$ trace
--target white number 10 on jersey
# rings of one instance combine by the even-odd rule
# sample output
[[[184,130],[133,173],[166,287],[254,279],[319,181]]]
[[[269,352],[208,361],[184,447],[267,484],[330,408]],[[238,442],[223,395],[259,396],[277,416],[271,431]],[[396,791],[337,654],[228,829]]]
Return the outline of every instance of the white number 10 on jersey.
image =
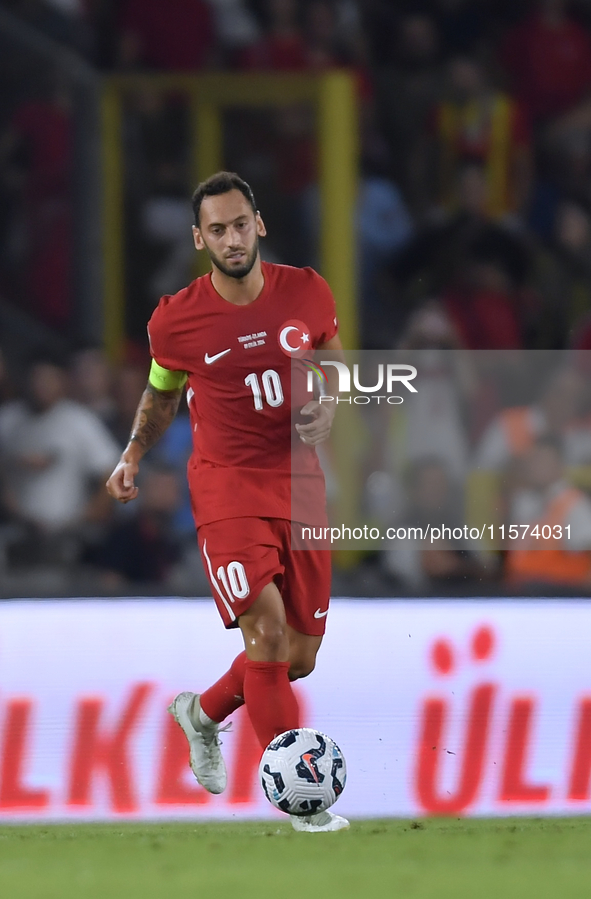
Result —
[[[234,597],[238,599],[242,599],[246,597],[250,590],[244,566],[239,561],[231,561],[226,568],[220,566],[217,571],[217,577],[222,583],[230,601],[234,603]]]
[[[279,407],[284,401],[284,396],[281,382],[279,374],[273,370],[266,370],[263,374],[261,379],[262,383],[262,390],[257,373],[250,373],[245,379],[244,383],[252,389],[255,410],[260,411],[264,408],[263,396],[268,405],[272,407]]]

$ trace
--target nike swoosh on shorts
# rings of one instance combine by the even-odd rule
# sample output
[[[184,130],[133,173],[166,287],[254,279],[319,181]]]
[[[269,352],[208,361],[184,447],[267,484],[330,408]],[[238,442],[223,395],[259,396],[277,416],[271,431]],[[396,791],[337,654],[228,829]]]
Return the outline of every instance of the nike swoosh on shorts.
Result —
[[[322,618],[326,616],[328,613],[328,609],[324,611],[322,611],[319,609],[317,609],[314,614],[314,617],[318,619],[318,618]]]
[[[231,348],[230,348],[211,356],[207,353],[205,354],[204,359],[205,363],[209,365],[231,352]]]

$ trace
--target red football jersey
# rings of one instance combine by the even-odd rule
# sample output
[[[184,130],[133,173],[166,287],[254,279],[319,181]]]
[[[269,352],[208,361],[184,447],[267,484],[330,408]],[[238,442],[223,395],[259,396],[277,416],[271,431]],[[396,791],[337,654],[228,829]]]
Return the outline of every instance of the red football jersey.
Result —
[[[313,269],[263,263],[264,287],[257,299],[248,305],[233,305],[215,291],[209,274],[198,279],[177,294],[162,298],[148,325],[152,356],[165,369],[188,372],[188,397],[193,435],[193,451],[188,470],[196,526],[221,519],[250,516],[281,518],[315,524],[324,521],[324,482],[315,449],[302,443],[294,427],[295,421],[310,422],[310,417],[298,417],[299,409],[313,397],[306,392],[308,368],[301,362],[296,363],[292,386],[292,360],[300,360],[337,333],[335,302],[327,283]]]

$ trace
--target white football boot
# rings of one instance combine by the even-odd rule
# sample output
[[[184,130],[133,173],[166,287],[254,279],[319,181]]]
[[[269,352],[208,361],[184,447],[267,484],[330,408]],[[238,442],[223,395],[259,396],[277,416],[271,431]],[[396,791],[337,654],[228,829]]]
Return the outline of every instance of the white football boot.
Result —
[[[328,811],[323,811],[318,813],[306,816],[299,816],[291,815],[291,820],[294,831],[312,833],[323,832],[332,832],[350,828],[350,823],[346,818],[334,814]]]
[[[200,710],[199,695],[191,692],[182,692],[176,696],[167,709],[182,729],[190,745],[190,767],[199,784],[212,794],[219,794],[225,790],[227,783],[227,775],[226,768],[220,747],[219,732],[229,730],[230,724],[223,728],[217,724],[205,725],[200,722],[199,714]],[[189,717],[189,711],[193,703],[193,715]],[[198,726],[193,725],[193,721],[198,721]]]

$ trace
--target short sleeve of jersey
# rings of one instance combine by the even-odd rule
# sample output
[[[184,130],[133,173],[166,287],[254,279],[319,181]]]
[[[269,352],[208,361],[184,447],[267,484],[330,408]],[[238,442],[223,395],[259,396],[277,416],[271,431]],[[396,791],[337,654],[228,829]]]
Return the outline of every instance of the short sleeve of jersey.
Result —
[[[147,328],[151,355],[159,365],[166,369],[173,371],[183,370],[183,365],[176,358],[170,339],[170,328],[167,322],[169,311],[170,296],[163,296],[148,322]]]
[[[316,339],[315,344],[317,346],[323,345],[334,337],[338,331],[338,321],[334,297],[328,283],[319,275],[314,272],[314,302],[317,312],[317,317],[319,335]]]

